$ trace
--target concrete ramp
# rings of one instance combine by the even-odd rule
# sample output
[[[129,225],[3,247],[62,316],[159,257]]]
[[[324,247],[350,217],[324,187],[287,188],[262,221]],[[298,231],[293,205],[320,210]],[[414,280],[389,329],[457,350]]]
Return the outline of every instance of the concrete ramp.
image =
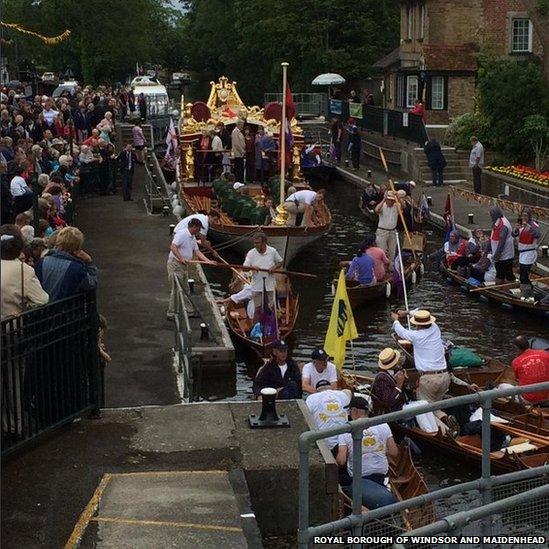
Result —
[[[241,471],[205,471],[157,472],[106,474],[80,518],[64,549],[71,549],[76,547],[105,549],[196,548],[244,548],[261,546],[261,539],[255,520],[247,501],[247,488]]]

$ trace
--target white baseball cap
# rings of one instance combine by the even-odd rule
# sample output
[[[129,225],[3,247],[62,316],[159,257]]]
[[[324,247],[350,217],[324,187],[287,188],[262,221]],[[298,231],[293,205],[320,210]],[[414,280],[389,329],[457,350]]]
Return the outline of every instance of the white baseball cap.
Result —
[[[233,185],[233,189],[236,190],[237,190],[245,186],[243,183],[239,182],[235,182]]]

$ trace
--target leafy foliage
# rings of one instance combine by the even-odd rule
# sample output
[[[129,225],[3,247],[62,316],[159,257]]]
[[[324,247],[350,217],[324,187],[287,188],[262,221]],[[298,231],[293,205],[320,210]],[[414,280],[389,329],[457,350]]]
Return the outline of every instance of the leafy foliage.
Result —
[[[531,115],[525,118],[521,133],[528,141],[531,145],[533,149],[535,157],[535,166],[537,170],[542,170],[549,155],[549,125],[546,117],[539,114]]]
[[[488,132],[488,125],[486,119],[480,114],[467,113],[455,118],[449,126],[446,132],[445,141],[450,145],[462,150],[470,149],[470,140],[471,136],[477,136],[484,145],[489,145]]]
[[[482,65],[479,71],[478,90],[480,111],[487,121],[488,127],[487,137],[497,151],[503,154],[507,159],[512,161],[529,159],[532,155],[532,150],[530,144],[524,137],[520,130],[526,117],[536,114],[546,117],[549,112],[549,97],[539,65],[533,61],[517,62],[507,59],[501,59],[487,58],[482,61]]]
[[[311,90],[310,82],[318,74],[324,72],[340,72],[348,79],[359,79],[371,74],[372,64],[398,44],[399,28],[399,6],[391,0],[280,0],[190,0],[184,3],[188,11],[188,36],[186,52],[192,67],[201,72],[206,80],[216,78],[222,74],[239,81],[241,91],[247,95],[244,100],[261,102],[263,89],[280,90],[281,61],[290,61],[290,81],[293,89],[302,92]]]
[[[69,39],[55,46],[45,46],[35,39],[13,32],[9,36],[17,42],[17,51],[5,51],[12,60],[17,52],[21,66],[36,67],[59,72],[69,68],[86,83],[121,80],[135,68],[137,62],[142,65],[148,62],[161,62],[173,68],[180,68],[182,61],[181,54],[185,23],[183,16],[166,6],[162,0],[133,0],[129,3],[116,0],[95,0],[91,2],[76,2],[72,0],[49,0],[39,3],[32,0],[3,0],[3,18],[7,21],[19,23],[30,29],[49,35],[58,34],[67,28],[72,31]]]

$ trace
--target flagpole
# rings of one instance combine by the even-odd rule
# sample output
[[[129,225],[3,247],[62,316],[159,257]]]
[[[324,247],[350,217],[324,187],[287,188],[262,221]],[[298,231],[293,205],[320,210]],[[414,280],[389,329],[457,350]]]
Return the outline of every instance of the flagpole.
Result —
[[[405,275],[402,257],[399,237],[399,233],[395,229],[396,236],[397,248],[398,250],[400,267],[404,294],[405,308],[408,313],[409,310]],[[411,329],[410,320],[408,315],[407,318],[408,329]],[[415,269],[415,264],[414,267]]]
[[[285,162],[285,145],[286,137],[285,133],[286,127],[286,113],[287,81],[287,69],[290,63],[286,62],[281,62],[282,70],[282,87],[283,91],[282,98],[282,111],[279,134],[280,158],[280,204],[284,204],[285,194],[285,173],[286,169]]]

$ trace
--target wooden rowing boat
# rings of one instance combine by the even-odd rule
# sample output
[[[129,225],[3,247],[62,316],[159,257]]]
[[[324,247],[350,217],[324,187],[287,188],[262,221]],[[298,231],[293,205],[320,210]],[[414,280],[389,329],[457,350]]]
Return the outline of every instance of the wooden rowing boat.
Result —
[[[392,275],[388,275],[383,281],[368,285],[360,285],[357,281],[351,280],[346,280],[347,292],[352,309],[357,309],[372,301],[384,301],[390,298],[398,297],[397,292],[393,286],[393,282]],[[419,266],[415,263],[411,262],[404,266],[405,279],[408,287],[415,279],[421,271],[421,263]],[[334,284],[337,284],[337,280],[334,280]]]
[[[231,299],[227,302],[225,313],[226,321],[231,334],[239,341],[254,352],[261,358],[269,358],[273,342],[277,339],[287,339],[293,330],[299,313],[299,296],[293,292],[290,279],[286,276],[277,275],[276,280],[277,289],[276,310],[278,332],[272,337],[268,337],[256,340],[249,336],[253,326],[253,320],[248,317],[246,303],[235,304]],[[234,287],[234,280],[230,287]]]
[[[455,368],[451,371],[455,376],[465,381],[470,384],[475,384],[483,388],[491,384],[498,382],[503,382],[502,376],[507,366],[505,363],[491,357],[482,357],[484,360],[484,364],[478,367],[464,368]],[[392,338],[404,357],[404,365],[406,369],[411,383],[416,384],[419,375],[415,367],[413,352],[413,345],[409,341],[401,339],[393,333]]]
[[[477,294],[481,300],[494,302],[500,304],[505,310],[512,310],[543,315],[549,318],[549,303],[543,304],[539,301],[549,293],[549,285],[543,283],[541,288],[534,284],[534,301],[527,300],[515,295],[507,289],[497,289],[491,290],[487,285],[485,291],[479,292],[475,292],[471,295]],[[479,287],[470,283],[455,271],[441,264],[440,268],[446,279],[459,285],[465,292],[469,294],[471,290]],[[535,281],[535,276],[532,276],[530,280]]]
[[[414,497],[430,493],[422,475],[413,462],[409,445],[400,444],[397,458],[390,462],[389,473],[389,488],[399,502],[408,500]],[[410,530],[424,526],[433,522],[438,518],[434,504],[430,502],[420,506],[403,510],[400,514],[403,530]],[[340,489],[340,500],[342,504],[340,515],[342,517],[352,512],[352,499]],[[363,513],[368,512],[367,508],[362,506]]]
[[[511,441],[508,449],[491,452],[491,460],[494,470],[505,472],[541,465],[549,460],[549,432],[546,428],[545,420],[527,416],[515,417],[511,414],[502,414],[509,423],[503,424],[493,424],[495,428],[502,429],[511,436]],[[391,423],[391,428],[395,434],[402,437],[408,436],[433,448],[444,451],[451,455],[458,455],[469,461],[480,463],[482,451],[481,436],[477,435],[458,436],[454,438],[442,434],[440,430],[434,434],[422,430],[411,422]],[[343,373],[340,378],[339,387],[348,388],[356,392],[368,392],[367,386],[372,384],[373,377],[362,375]]]

